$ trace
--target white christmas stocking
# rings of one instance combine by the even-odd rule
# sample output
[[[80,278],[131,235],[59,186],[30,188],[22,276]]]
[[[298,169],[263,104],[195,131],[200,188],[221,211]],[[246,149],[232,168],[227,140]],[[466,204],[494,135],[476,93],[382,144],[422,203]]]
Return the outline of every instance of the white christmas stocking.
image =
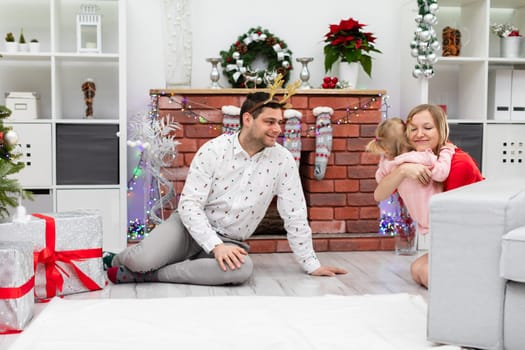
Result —
[[[301,123],[302,113],[296,110],[292,109],[287,109],[284,113],[284,117],[286,121],[284,128],[284,139],[283,146],[289,150],[296,161],[298,167],[299,167],[301,154]]]
[[[221,108],[223,115],[223,128],[222,126],[223,133],[232,134],[238,131],[240,127],[240,109],[239,107],[228,105],[230,106],[224,106]]]
[[[322,180],[325,174],[329,156],[330,156],[332,145],[332,136],[331,117],[334,111],[329,107],[317,107],[313,109],[313,114],[316,118],[316,151],[315,158],[314,177],[318,180]]]

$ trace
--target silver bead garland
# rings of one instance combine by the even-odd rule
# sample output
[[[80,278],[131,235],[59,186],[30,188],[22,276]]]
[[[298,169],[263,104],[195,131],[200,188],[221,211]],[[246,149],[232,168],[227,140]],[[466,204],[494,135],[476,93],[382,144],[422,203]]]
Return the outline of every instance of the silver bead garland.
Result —
[[[437,35],[433,27],[437,22],[436,12],[437,13],[439,9],[437,0],[418,0],[418,4],[419,10],[418,14],[415,18],[415,20],[418,25],[414,33],[414,39],[410,44],[411,52],[411,56],[417,59],[417,63],[413,70],[412,74],[414,78],[418,78],[422,77],[429,79],[433,77],[435,73],[432,65],[437,62],[437,56],[435,52],[441,48],[441,46],[437,38]]]

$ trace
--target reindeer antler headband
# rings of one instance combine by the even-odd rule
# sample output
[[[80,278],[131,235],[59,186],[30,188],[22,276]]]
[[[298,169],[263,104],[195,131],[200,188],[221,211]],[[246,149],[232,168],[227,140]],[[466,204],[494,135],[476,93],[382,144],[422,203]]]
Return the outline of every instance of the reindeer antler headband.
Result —
[[[269,97],[266,101],[260,102],[256,104],[246,112],[252,113],[256,110],[268,104],[277,104],[281,106],[281,108],[288,109],[292,107],[291,103],[289,103],[289,99],[294,95],[301,84],[301,81],[298,80],[288,85],[285,89],[283,96],[280,100],[274,99],[274,97],[278,89],[281,89],[284,81],[282,74],[278,74],[274,81],[274,83],[269,85],[270,92],[269,93]]]

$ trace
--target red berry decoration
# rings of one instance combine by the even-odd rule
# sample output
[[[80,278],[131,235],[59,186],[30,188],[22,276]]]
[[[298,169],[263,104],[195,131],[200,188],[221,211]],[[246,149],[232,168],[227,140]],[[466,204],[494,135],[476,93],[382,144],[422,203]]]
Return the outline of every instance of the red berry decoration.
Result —
[[[336,77],[331,77],[327,76],[323,78],[323,82],[322,87],[324,89],[332,89],[337,88],[338,78]]]

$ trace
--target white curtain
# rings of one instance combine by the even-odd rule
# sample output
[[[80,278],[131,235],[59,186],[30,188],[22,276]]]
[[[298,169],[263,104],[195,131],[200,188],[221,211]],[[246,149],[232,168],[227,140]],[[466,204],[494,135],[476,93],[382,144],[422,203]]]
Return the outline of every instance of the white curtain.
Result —
[[[190,15],[190,0],[164,0],[165,12],[166,43],[165,47],[166,67],[166,88],[183,87],[191,87],[192,53],[192,37]]]

